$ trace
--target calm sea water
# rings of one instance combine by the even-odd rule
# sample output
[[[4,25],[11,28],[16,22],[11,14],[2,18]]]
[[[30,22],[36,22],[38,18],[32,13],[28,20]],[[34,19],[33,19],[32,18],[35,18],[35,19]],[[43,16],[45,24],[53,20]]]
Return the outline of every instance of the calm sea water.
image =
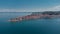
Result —
[[[19,17],[20,16],[24,16],[32,13],[27,13],[23,12],[22,14],[22,12],[20,13],[16,12],[18,13],[11,12],[13,13],[4,12],[6,13],[0,13],[0,34],[60,34],[60,18],[56,19],[55,18],[53,19],[41,19],[31,20],[27,20],[19,22],[15,22],[14,23],[12,22],[7,21],[11,18]]]

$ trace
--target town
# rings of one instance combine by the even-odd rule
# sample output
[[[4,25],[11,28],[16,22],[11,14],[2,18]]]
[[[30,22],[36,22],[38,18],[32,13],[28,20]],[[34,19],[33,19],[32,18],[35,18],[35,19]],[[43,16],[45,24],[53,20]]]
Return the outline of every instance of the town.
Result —
[[[32,12],[32,14],[30,15],[20,17],[14,18],[12,18],[9,20],[8,21],[14,22],[26,20],[35,19],[47,19],[48,17],[48,19],[52,18],[56,18],[60,17],[60,11],[54,11],[56,12],[52,11],[47,11],[43,12]]]

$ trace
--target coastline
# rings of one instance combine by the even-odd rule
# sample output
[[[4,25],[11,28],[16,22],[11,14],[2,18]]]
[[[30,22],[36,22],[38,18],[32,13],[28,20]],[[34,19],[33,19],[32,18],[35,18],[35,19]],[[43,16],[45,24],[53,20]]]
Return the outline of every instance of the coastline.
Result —
[[[35,19],[47,18],[49,19],[52,18],[59,18],[60,17],[60,13],[59,15],[60,10],[59,12],[52,12],[53,11],[47,12],[48,11],[44,12],[40,13],[42,12],[34,12],[30,15],[22,16],[23,17],[12,18],[9,20],[8,21],[14,22],[26,20]]]

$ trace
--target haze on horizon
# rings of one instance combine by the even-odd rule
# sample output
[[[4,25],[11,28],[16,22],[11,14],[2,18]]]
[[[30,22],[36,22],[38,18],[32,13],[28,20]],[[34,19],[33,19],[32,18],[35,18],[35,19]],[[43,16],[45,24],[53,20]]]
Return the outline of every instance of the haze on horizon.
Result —
[[[0,12],[36,12],[49,11],[60,11],[60,0],[0,0]]]

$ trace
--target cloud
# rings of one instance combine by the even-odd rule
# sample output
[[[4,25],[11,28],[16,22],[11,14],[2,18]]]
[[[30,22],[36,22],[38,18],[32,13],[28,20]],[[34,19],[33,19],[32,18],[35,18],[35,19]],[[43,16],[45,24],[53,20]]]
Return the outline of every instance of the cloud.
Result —
[[[41,8],[29,10],[32,12],[38,12],[49,11],[60,11],[60,5],[56,6],[55,6],[48,8]]]
[[[60,11],[60,5],[59,5],[57,6],[56,6],[48,8],[40,8],[28,9],[0,9],[0,12],[37,12],[48,11]]]
[[[50,8],[45,9],[44,11],[60,11],[60,4],[59,6],[55,6]]]

